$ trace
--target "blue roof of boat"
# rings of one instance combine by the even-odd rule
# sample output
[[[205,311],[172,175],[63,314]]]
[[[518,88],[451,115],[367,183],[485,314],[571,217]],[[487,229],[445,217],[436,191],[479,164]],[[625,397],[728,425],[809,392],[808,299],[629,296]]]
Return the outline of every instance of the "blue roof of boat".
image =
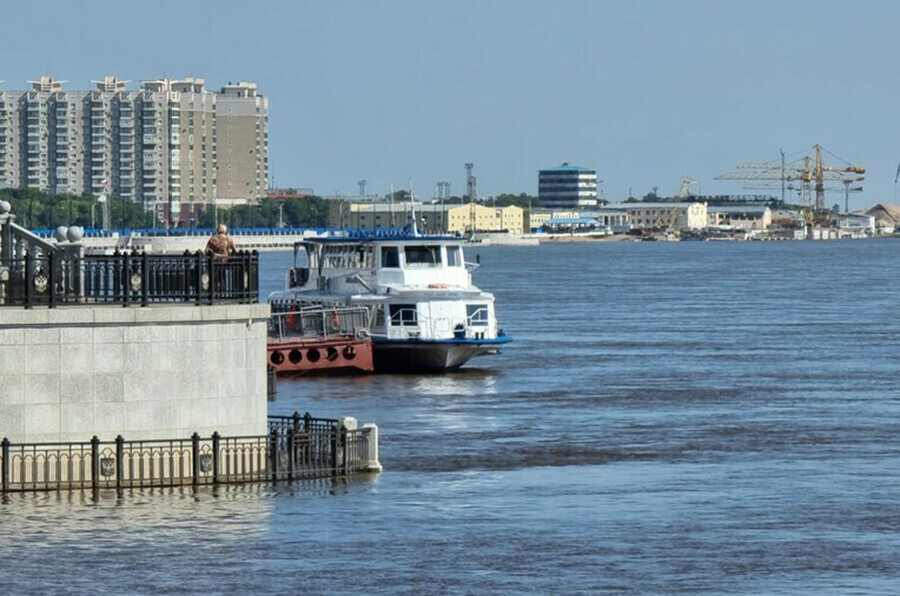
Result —
[[[589,217],[561,217],[559,218],[552,218],[547,221],[546,224],[551,225],[596,225],[599,223],[597,219]]]
[[[460,235],[414,235],[408,227],[402,228],[389,228],[342,230],[333,235],[322,237],[314,237],[304,238],[305,242],[325,242],[332,243],[349,242],[372,241],[433,241],[437,240],[446,241],[462,241],[466,239]]]

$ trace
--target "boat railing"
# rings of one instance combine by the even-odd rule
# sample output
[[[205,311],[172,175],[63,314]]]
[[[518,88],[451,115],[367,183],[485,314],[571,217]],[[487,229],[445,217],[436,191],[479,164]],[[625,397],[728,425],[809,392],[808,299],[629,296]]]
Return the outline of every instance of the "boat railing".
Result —
[[[371,329],[370,310],[365,307],[342,307],[328,308],[316,307],[298,309],[271,313],[268,324],[268,336],[270,340],[281,341],[336,337],[367,337]]]
[[[433,317],[423,314],[413,307],[394,310],[389,318],[389,325],[387,333],[382,330],[373,330],[373,335],[380,337],[410,339],[484,339],[484,328],[487,324],[487,307],[479,308],[469,316],[463,317]]]

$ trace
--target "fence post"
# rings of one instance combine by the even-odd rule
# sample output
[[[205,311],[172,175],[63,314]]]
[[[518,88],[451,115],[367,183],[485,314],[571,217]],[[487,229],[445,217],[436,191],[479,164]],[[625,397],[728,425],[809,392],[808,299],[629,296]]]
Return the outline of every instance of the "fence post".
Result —
[[[28,309],[32,307],[32,298],[34,277],[32,271],[32,264],[33,256],[30,250],[27,250],[24,255],[24,271],[23,271],[25,283],[24,292],[24,296],[25,308]]]
[[[295,451],[296,447],[295,442],[295,430],[292,428],[288,428],[287,431],[288,458],[289,464],[288,479],[292,481],[295,477],[296,469],[296,456]]]
[[[277,429],[273,428],[270,434],[269,439],[270,444],[269,448],[271,471],[271,478],[273,482],[279,480],[279,468],[278,439]]]
[[[308,411],[304,415],[304,432],[308,433],[310,432],[311,422],[311,415]]]
[[[213,254],[208,255],[209,271],[209,300],[208,304],[212,305],[215,301],[215,292],[217,283],[216,274],[215,258]]]
[[[91,440],[91,481],[92,489],[96,489],[99,488],[99,439],[95,434]]]
[[[124,295],[123,298],[123,307],[129,307],[131,300],[131,293],[132,289],[131,280],[131,260],[127,249],[123,254],[123,278],[122,282]]]
[[[200,437],[198,433],[194,432],[191,437],[192,443],[192,485],[196,487],[199,483],[200,467],[199,461],[200,453]]]
[[[48,270],[49,282],[48,286],[49,296],[49,308],[54,308],[56,305],[56,283],[54,251],[50,251],[48,254]]]
[[[9,462],[10,442],[8,438],[4,437],[1,444],[2,446],[2,466],[0,466],[0,476],[2,476],[2,485],[0,485],[3,493],[8,492],[9,486],[9,473],[10,467]]]
[[[142,275],[142,306],[147,306],[149,302],[149,271],[148,267],[149,261],[147,252],[145,249],[142,254],[141,277]]]
[[[212,436],[213,447],[212,445],[213,453],[213,484],[218,485],[220,481],[220,436],[217,430],[215,431]]]
[[[251,290],[251,303],[259,303],[258,270],[258,262],[259,256],[258,251],[254,249],[250,261],[250,270],[249,275]]]
[[[124,438],[120,433],[116,438],[116,485],[117,489],[121,489],[124,482]]]
[[[203,271],[202,273],[203,264],[202,253],[198,250],[195,254],[195,269],[196,271],[194,283],[196,292],[196,300],[195,304],[199,307],[202,303],[202,279]],[[190,255],[186,251],[185,256]]]
[[[252,284],[252,269],[251,265],[252,259],[252,253],[249,251],[244,251],[243,262],[243,266],[241,276],[241,281],[243,292],[243,298],[242,302],[248,304],[253,303]]]
[[[336,426],[332,435],[331,446],[332,474],[334,476],[339,476],[339,467],[340,463],[338,459],[340,435],[340,427]]]
[[[345,476],[349,475],[348,438],[348,428],[341,423],[340,429],[341,439],[342,464],[343,474]]]

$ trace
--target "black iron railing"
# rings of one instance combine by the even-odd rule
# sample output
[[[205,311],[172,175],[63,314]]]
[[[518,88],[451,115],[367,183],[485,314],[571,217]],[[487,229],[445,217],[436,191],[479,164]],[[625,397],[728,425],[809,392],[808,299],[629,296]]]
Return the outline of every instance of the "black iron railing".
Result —
[[[125,306],[170,303],[214,304],[221,303],[253,303],[258,301],[259,287],[259,258],[256,252],[238,251],[226,260],[198,252],[181,255],[153,255],[135,252],[85,256],[60,254],[53,251],[42,255],[26,253],[20,257],[0,260],[0,305],[33,307],[38,305],[51,307],[70,304],[112,304]]]
[[[100,441],[96,436],[89,442],[55,443],[12,443],[4,437],[0,445],[0,491],[85,490],[189,486],[326,478],[370,472],[369,442],[374,440],[370,428],[349,430],[333,419],[321,419],[296,413],[292,416],[269,416],[269,433],[265,436],[224,437],[216,433],[209,437],[201,437],[196,433],[188,439],[127,441],[120,435],[113,441]]]

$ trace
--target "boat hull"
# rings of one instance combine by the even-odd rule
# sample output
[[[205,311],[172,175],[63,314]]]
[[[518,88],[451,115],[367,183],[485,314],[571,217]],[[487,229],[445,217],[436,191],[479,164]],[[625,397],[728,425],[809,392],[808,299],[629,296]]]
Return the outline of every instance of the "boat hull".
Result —
[[[449,341],[431,340],[377,340],[373,342],[373,352],[375,372],[386,373],[448,372],[457,370],[473,357],[498,353],[503,344],[507,343],[510,339],[503,338],[495,340],[476,341],[472,340],[453,340]]]
[[[315,339],[275,341],[270,340],[267,345],[269,365],[274,366],[277,374],[333,373],[352,372],[370,373],[374,371],[372,343],[369,339],[347,338],[319,338]]]

